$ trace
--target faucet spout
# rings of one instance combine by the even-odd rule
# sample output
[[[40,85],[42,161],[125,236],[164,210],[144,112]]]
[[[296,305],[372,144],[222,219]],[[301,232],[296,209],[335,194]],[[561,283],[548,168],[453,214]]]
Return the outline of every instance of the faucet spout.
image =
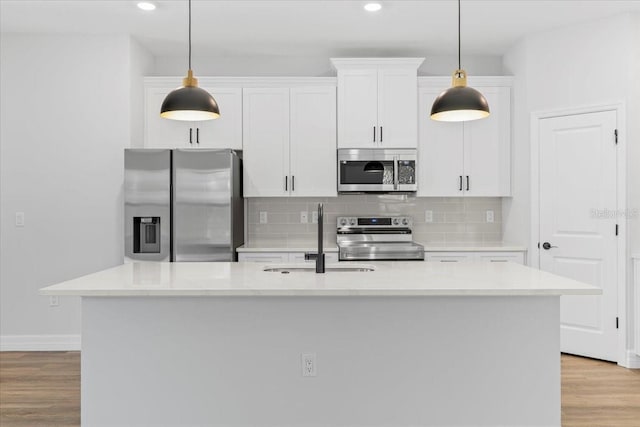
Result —
[[[317,228],[318,240],[318,248],[316,254],[308,253],[305,254],[305,259],[308,260],[315,259],[316,265],[316,273],[325,273],[325,255],[323,251],[323,204],[319,202],[318,207],[318,224]]]

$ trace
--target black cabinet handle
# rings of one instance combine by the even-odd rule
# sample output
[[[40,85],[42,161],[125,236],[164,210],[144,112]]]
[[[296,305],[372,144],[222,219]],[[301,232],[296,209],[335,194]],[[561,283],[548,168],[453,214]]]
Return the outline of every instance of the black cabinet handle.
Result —
[[[199,144],[199,128],[196,128],[196,143]]]
[[[380,141],[382,144],[383,140],[383,128],[384,127],[380,126]]]
[[[459,176],[459,191],[463,191],[463,176]]]
[[[193,142],[193,130],[191,127],[189,130],[189,143],[192,144]]]
[[[376,142],[376,126],[374,126],[373,129],[373,142]]]
[[[285,176],[285,191],[288,191],[288,176]]]
[[[466,191],[469,191],[470,189],[470,184],[469,177],[467,174],[466,179]]]
[[[292,191],[295,191],[295,176],[292,175]]]

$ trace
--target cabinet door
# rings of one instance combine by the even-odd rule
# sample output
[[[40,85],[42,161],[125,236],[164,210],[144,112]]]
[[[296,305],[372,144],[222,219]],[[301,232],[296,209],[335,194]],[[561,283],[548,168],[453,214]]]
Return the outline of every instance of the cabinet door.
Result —
[[[377,126],[377,86],[378,70],[374,69],[350,69],[338,71],[338,148],[372,148],[378,146],[379,136]]]
[[[416,148],[418,137],[417,77],[415,69],[399,68],[380,68],[378,72],[378,138],[379,146],[386,148]]]
[[[522,252],[481,252],[476,255],[476,259],[479,261],[499,263],[500,262],[512,262],[524,265],[525,264],[524,253]]]
[[[464,123],[464,159],[465,191],[467,175],[469,178],[469,190],[464,193],[468,196],[491,197],[510,196],[510,89],[506,87],[486,87],[477,89],[481,91],[488,101],[491,113],[487,118]]]
[[[336,121],[336,87],[314,87],[310,88],[290,88],[290,176],[291,182],[290,195],[304,197],[332,197],[337,196]]]
[[[421,197],[435,196],[440,197],[449,197],[462,196],[461,180],[463,175],[463,123],[441,122],[430,119],[431,106],[436,97],[440,94],[440,90],[422,88],[419,93],[419,144],[418,149],[419,159],[418,168],[419,178],[417,195]]]
[[[289,170],[289,88],[248,88],[243,90],[243,157],[244,197],[275,197],[288,196],[290,187]]]
[[[289,260],[289,253],[275,253],[261,252],[257,253],[249,252],[242,252],[238,254],[238,262],[250,262],[273,263],[287,263]]]
[[[439,253],[436,252],[432,253],[426,253],[425,256],[426,261],[430,262],[453,263],[464,262],[468,262],[473,261],[474,257],[472,253],[458,252],[441,252]]]
[[[219,106],[221,115],[218,119],[199,122],[193,124],[197,130],[196,141],[197,146],[203,148],[229,148],[238,150],[242,150],[242,89],[238,88],[203,88],[212,94]]]
[[[145,148],[183,148],[194,147],[195,135],[196,131],[191,123],[187,122],[167,119],[160,117],[160,112],[162,103],[167,95],[174,88],[154,88],[152,87],[145,90],[145,120],[144,143]],[[190,128],[192,133],[190,141]]]

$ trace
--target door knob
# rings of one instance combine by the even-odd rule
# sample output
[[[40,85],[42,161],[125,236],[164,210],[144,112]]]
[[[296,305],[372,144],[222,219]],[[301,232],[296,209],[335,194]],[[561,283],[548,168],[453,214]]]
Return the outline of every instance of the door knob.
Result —
[[[553,246],[548,242],[544,242],[542,246],[544,248],[542,249],[548,250],[552,248],[557,248],[557,246]]]

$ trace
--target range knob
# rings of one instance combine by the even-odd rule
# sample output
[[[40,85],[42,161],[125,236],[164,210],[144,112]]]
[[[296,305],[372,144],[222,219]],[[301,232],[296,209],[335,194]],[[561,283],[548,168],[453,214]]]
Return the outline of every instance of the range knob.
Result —
[[[392,222],[394,226],[395,225],[399,225],[400,222],[398,218],[393,218]]]
[[[346,226],[348,222],[346,218],[341,218],[340,221],[340,226]]]
[[[409,224],[409,220],[406,218],[402,218],[402,224],[406,226]]]
[[[350,225],[355,226],[356,224],[356,220],[355,218],[351,218],[350,221]]]

